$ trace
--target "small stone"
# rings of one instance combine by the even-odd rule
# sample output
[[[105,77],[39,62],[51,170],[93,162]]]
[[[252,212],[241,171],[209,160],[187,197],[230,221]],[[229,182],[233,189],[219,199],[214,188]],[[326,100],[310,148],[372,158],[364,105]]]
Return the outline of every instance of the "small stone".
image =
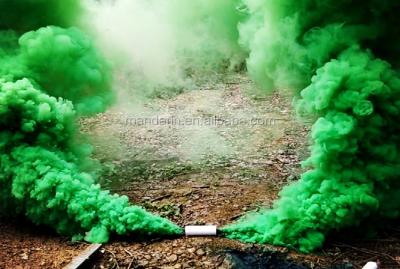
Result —
[[[290,175],[287,177],[287,181],[293,181],[297,178],[293,175]]]
[[[232,262],[230,258],[226,257],[223,261],[223,262],[220,267],[226,269],[233,268],[233,266]]]
[[[140,261],[139,263],[141,266],[145,266],[149,264],[149,262],[145,260]]]
[[[212,262],[208,261],[203,261],[203,266],[210,267],[212,266]]]
[[[182,267],[182,265],[178,263],[178,265],[177,263],[174,267],[174,269],[181,269]]]
[[[151,256],[149,255],[145,255],[144,257],[146,260],[150,260],[151,258]]]
[[[176,262],[178,260],[178,256],[175,254],[170,255],[167,259],[168,261],[172,263],[172,262]]]
[[[196,252],[196,253],[198,256],[202,256],[205,255],[205,251],[202,249],[198,249]]]

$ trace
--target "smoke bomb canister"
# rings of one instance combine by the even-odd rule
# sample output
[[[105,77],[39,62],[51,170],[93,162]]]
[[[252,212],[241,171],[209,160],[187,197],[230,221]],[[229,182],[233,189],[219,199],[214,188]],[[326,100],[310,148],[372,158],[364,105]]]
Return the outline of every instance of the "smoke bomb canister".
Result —
[[[185,235],[188,236],[216,236],[217,234],[217,226],[215,225],[191,225],[185,227]]]
[[[379,269],[378,263],[374,262],[369,262],[361,269]]]

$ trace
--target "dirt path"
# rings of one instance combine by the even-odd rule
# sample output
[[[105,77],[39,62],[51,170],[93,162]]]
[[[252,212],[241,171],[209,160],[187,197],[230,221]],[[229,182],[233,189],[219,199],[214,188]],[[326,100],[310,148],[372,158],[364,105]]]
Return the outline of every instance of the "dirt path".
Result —
[[[229,83],[216,84],[214,88],[186,92],[168,100],[157,100],[141,108],[140,112],[120,111],[114,110],[94,118],[89,118],[82,121],[82,129],[92,137],[96,157],[108,168],[107,175],[103,177],[103,184],[114,191],[128,195],[132,200],[156,211],[164,206],[176,215],[169,216],[183,226],[195,222],[222,224],[229,223],[232,217],[260,205],[269,205],[283,185],[296,179],[300,172],[300,154],[305,155],[306,136],[308,131],[306,127],[293,121],[289,99],[278,95],[267,96],[261,99],[255,96],[254,86],[244,77],[238,75],[230,78]],[[161,119],[165,119],[166,124],[161,124]]]
[[[290,108],[290,101],[278,95],[260,96],[245,77],[235,75],[230,81],[200,90],[187,92],[167,100],[159,100],[140,109],[133,108],[120,111],[115,109],[98,117],[87,119],[82,122],[83,129],[96,137],[93,142],[96,147],[96,156],[110,167],[109,181],[103,182],[116,192],[128,195],[132,201],[181,225],[198,224],[215,224],[220,226],[230,223],[241,216],[245,212],[270,205],[282,185],[297,178],[299,167],[299,148],[304,145],[307,129],[301,125],[293,122]],[[229,268],[229,262],[225,257],[224,250],[229,249],[245,250],[251,246],[226,239],[198,238],[182,238],[150,242],[116,242],[108,245],[104,254],[93,267],[98,268],[121,267],[133,265],[137,268]],[[154,123],[142,124],[144,119],[159,119]],[[160,124],[160,119],[172,120],[166,124]]]

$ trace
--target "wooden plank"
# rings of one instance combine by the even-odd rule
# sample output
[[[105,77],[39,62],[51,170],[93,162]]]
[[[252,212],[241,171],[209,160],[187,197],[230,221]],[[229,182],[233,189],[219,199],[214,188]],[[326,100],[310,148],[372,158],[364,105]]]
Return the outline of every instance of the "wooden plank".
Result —
[[[77,256],[73,258],[71,262],[63,268],[66,269],[76,269],[80,267],[84,262],[90,258],[90,256],[94,254],[102,245],[103,244],[91,244]]]

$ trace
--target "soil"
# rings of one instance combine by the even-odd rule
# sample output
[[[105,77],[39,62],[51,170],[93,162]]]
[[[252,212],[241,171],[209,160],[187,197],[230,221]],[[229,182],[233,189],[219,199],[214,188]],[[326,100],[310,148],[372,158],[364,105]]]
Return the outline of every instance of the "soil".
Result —
[[[124,100],[125,104],[117,106],[106,113],[81,120],[82,132],[88,134],[94,147],[94,157],[100,161],[104,168],[100,181],[103,187],[129,197],[132,203],[138,204],[183,226],[193,224],[214,224],[220,226],[231,223],[242,216],[246,212],[271,206],[282,187],[298,179],[301,173],[300,160],[304,160],[307,155],[309,124],[298,120],[291,109],[291,97],[286,94],[267,94],[260,92],[244,75],[234,75],[194,91],[186,91],[174,97],[154,100],[140,104]],[[88,264],[87,268],[281,268],[361,268],[367,261],[380,259],[383,268],[400,268],[400,229],[394,224],[369,239],[352,232],[331,236],[325,247],[314,254],[307,255],[281,247],[246,244],[220,237],[206,238],[156,238],[114,237],[110,243],[104,245]],[[61,268],[86,247],[86,243],[74,243],[47,230],[25,222],[1,219],[0,224],[0,268]],[[180,123],[160,124],[160,119],[177,119]],[[155,119],[159,122],[145,123],[144,119]],[[217,120],[215,124],[204,124],[209,119]],[[181,124],[188,119],[192,119],[190,124]],[[253,119],[265,119],[255,124]]]
[[[0,268],[28,269],[45,268],[62,268],[75,256],[79,254],[85,247],[87,243],[72,243],[69,238],[63,238],[51,231],[42,227],[36,227],[32,224],[24,220],[13,220],[1,218],[0,221]]]

